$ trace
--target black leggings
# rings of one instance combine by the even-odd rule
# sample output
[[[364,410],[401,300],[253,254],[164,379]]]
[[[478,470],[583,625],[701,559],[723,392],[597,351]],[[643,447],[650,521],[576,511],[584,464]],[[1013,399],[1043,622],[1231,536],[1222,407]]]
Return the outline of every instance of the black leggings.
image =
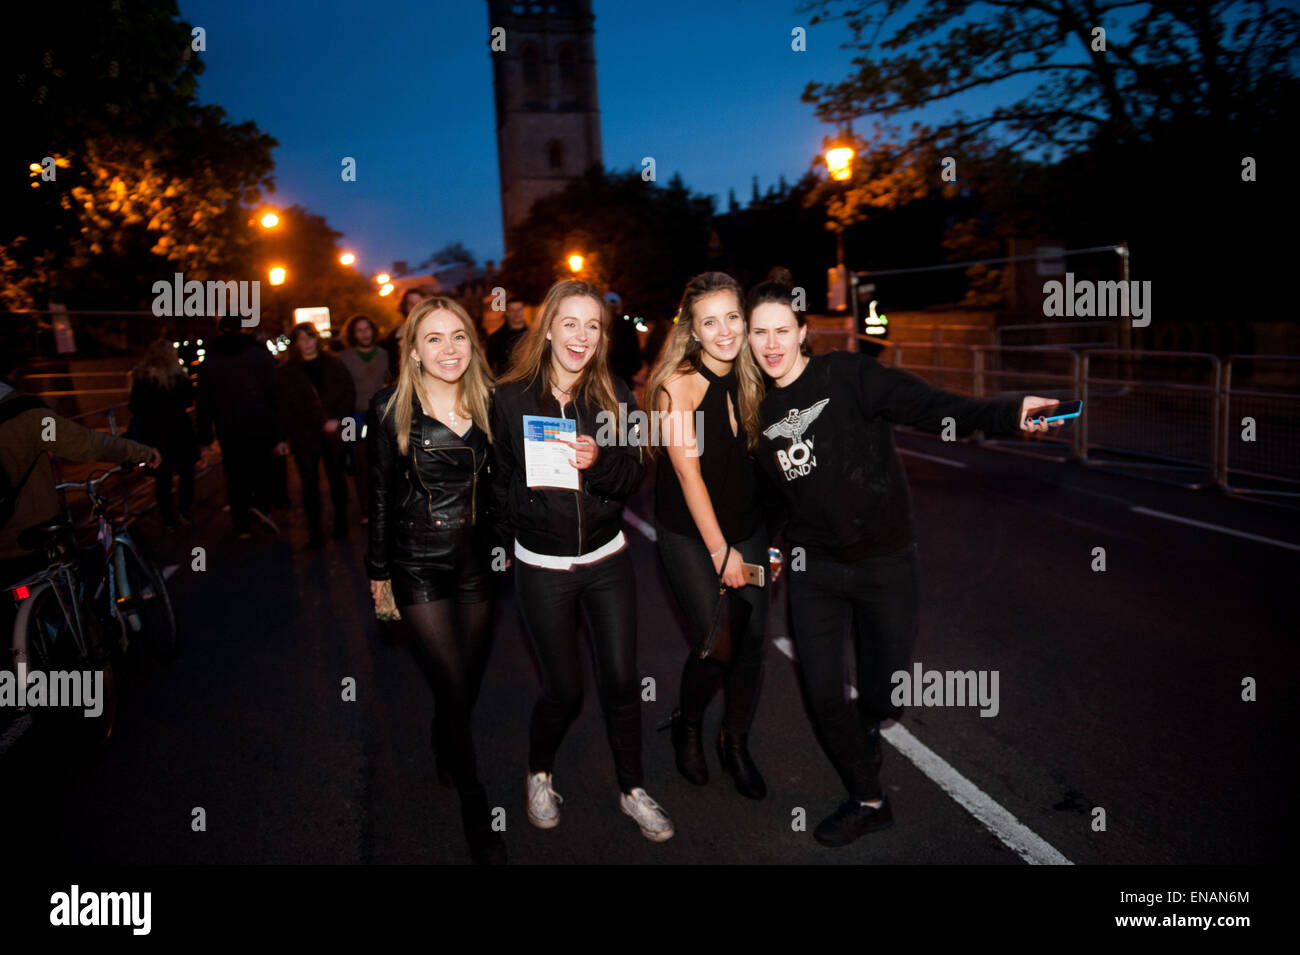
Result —
[[[852,798],[865,801],[881,797],[878,774],[870,755],[869,731],[885,719],[898,717],[902,710],[891,703],[892,673],[909,667],[917,633],[919,602],[919,575],[916,543],[894,553],[848,563],[809,555],[804,570],[791,569],[789,576],[789,601],[793,640],[798,654],[802,682],[816,730]],[[856,635],[858,705],[854,706],[846,698],[843,638],[846,626],[851,623]]]
[[[690,721],[700,721],[720,685],[725,687],[724,728],[730,733],[743,734],[750,731],[762,683],[764,643],[769,600],[767,588],[747,586],[733,590],[733,594],[750,605],[749,623],[743,633],[733,634],[734,656],[731,665],[725,668],[715,663],[701,660],[696,652],[710,628],[719,597],[716,572],[707,547],[699,536],[688,537],[656,524],[658,547],[668,580],[689,625],[688,640],[691,646],[682,674],[680,705],[683,717]],[[733,543],[745,562],[768,568],[768,539],[765,529],[761,527],[749,539]]]
[[[530,729],[529,772],[552,772],[559,745],[581,708],[583,695],[579,632],[579,612],[585,615],[594,652],[596,676],[620,789],[625,793],[643,785],[639,681],[636,658],[636,590],[631,560],[627,549],[593,564],[575,565],[570,571],[533,567],[515,557],[517,592],[522,615],[533,641],[542,670],[544,692],[534,707]]]
[[[475,754],[471,734],[471,713],[478,696],[490,647],[490,628],[491,602],[486,600],[470,604],[459,604],[449,598],[435,601],[400,606],[401,615],[414,637],[413,652],[434,690],[434,709],[433,734],[440,764],[451,776],[460,794],[474,793],[482,788],[476,772]]]
[[[322,436],[317,443],[294,454],[301,481],[304,508],[310,533],[314,536],[320,534],[322,509],[319,483],[320,466],[324,466],[331,493],[335,530],[346,526],[348,501],[346,477],[343,466],[343,449],[330,438]]]

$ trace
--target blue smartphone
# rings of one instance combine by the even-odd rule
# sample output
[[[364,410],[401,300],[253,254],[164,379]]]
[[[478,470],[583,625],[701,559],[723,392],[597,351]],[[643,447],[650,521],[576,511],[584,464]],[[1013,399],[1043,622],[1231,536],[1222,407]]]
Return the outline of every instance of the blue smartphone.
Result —
[[[1040,412],[1034,413],[1028,420],[1032,421],[1043,420],[1050,422],[1075,418],[1081,414],[1082,400],[1072,400],[1070,401],[1061,401],[1055,409],[1048,413]]]

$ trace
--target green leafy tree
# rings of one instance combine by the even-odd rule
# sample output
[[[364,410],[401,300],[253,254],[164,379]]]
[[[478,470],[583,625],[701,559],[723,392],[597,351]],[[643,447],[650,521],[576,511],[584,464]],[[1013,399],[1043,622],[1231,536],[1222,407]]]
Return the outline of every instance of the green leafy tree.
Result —
[[[40,4],[22,4],[9,11],[0,46],[7,66],[0,90],[12,112],[0,153],[10,169],[42,166],[48,156],[57,163],[53,181],[34,170],[0,228],[0,259],[5,307],[34,308],[53,298],[71,305],[140,307],[148,301],[152,281],[178,270],[195,279],[245,277],[254,267],[256,233],[248,225],[249,212],[271,188],[273,140],[250,123],[230,124],[219,106],[199,106],[194,97],[203,62],[192,48],[191,27],[179,19],[175,3],[141,4],[71,0],[56,12]]]

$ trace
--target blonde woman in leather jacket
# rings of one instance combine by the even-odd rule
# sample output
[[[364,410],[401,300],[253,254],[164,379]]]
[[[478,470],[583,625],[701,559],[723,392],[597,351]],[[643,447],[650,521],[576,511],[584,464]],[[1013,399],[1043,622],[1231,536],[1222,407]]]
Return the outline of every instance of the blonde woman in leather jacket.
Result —
[[[448,771],[460,797],[465,834],[475,863],[504,863],[506,850],[499,833],[492,831],[490,807],[476,769],[470,722],[490,643],[491,589],[485,504],[492,500],[486,485],[490,441],[489,404],[490,381],[473,322],[457,302],[437,296],[421,302],[409,315],[401,341],[398,383],[374,394],[367,419],[367,444],[370,484],[369,545],[365,562],[373,599],[379,606],[387,587],[413,635],[435,693],[434,741],[439,767]]]

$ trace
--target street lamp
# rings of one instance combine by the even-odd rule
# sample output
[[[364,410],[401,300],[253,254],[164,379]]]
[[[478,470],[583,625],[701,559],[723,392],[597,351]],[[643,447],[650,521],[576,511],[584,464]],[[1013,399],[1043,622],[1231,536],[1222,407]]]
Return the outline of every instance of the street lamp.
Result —
[[[391,276],[387,273],[381,273],[375,276],[375,282],[381,286],[390,283]]]
[[[279,224],[280,220],[277,214],[273,212],[267,212],[260,218],[260,224],[265,228],[270,229],[275,227]]]
[[[851,302],[850,297],[853,293],[844,261],[843,242],[844,225],[837,222],[835,228],[837,265],[831,272],[829,287],[834,288],[838,285],[842,294],[842,306],[850,311],[852,326],[848,344],[849,350],[856,351],[857,338],[856,302]],[[849,143],[849,135],[847,131],[826,151],[825,158],[826,166],[831,179],[837,182],[848,182],[852,177],[852,167],[855,151]]]
[[[344,252],[339,259],[340,263],[345,266],[350,266],[357,260],[354,254],[350,252]]]
[[[570,269],[575,274],[580,272],[583,267],[584,259],[581,254],[575,253],[569,256],[567,261]]]
[[[379,290],[379,296],[386,296],[392,293],[395,287],[391,282],[385,282]]]
[[[851,178],[852,172],[852,163],[855,153],[851,146],[841,145],[833,147],[827,151],[825,159],[830,177],[836,181],[845,181]]]
[[[277,266],[270,268],[268,275],[269,282],[273,286],[279,286],[285,283],[287,272],[284,267]]]

